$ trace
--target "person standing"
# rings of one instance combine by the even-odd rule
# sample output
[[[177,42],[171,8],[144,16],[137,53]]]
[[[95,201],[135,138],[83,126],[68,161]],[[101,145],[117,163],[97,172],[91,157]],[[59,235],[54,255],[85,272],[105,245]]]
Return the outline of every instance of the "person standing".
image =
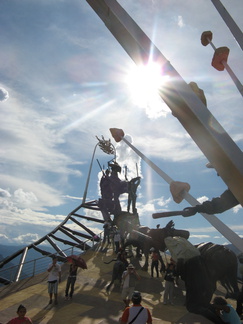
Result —
[[[141,295],[139,291],[134,291],[132,295],[132,298],[133,306],[129,307],[127,307],[124,311],[120,320],[120,324],[125,324],[129,323],[138,324],[152,324],[152,317],[149,309],[141,305],[141,301],[142,299]]]
[[[173,263],[169,263],[165,273],[165,279],[164,277],[165,283],[165,287],[163,304],[165,305],[169,302],[172,305],[174,305],[173,300],[174,289],[175,281],[175,270],[174,265]]]
[[[150,249],[150,250],[152,254],[151,257],[152,262],[151,263],[151,277],[154,277],[154,269],[155,269],[157,276],[158,279],[159,275],[159,268],[158,270],[159,264],[159,252],[157,251],[153,248]]]
[[[126,307],[128,307],[130,303],[131,298],[134,290],[135,290],[135,285],[137,280],[140,280],[140,277],[136,271],[134,266],[132,265],[134,264],[129,264],[127,268],[128,269],[123,272],[122,279],[123,284],[122,287],[122,291],[121,296],[122,294],[122,299],[124,302]]]
[[[103,246],[106,242],[106,239],[109,245],[110,243],[110,232],[111,226],[109,222],[107,221],[106,220],[103,227],[104,229],[104,236],[102,244]]]
[[[115,229],[114,236],[113,240],[114,240],[115,249],[115,253],[118,254],[120,247],[121,242],[121,238],[120,231],[117,229]]]
[[[54,256],[52,258],[52,263],[49,264],[47,271],[49,272],[48,281],[48,288],[49,298],[50,296],[49,304],[52,304],[52,299],[54,293],[55,305],[57,305],[58,285],[61,281],[61,267],[57,262],[57,258],[58,257]]]
[[[65,298],[66,300],[70,299],[71,300],[73,295],[75,282],[76,282],[78,266],[76,265],[75,261],[72,262],[75,262],[71,264],[69,270],[69,275],[67,279],[66,287],[65,292]],[[69,290],[70,288],[70,292],[69,294]]]

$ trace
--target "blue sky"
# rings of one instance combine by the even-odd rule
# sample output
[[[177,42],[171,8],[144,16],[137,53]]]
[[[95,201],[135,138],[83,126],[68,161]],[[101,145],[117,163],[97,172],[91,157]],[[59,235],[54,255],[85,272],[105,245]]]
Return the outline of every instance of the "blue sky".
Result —
[[[29,244],[53,229],[74,209],[81,203],[92,153],[97,141],[95,136],[111,138],[109,127],[122,128],[133,144],[173,179],[189,183],[191,187],[190,194],[201,201],[220,195],[227,187],[214,170],[206,168],[207,159],[160,98],[144,99],[140,93],[139,99],[134,97],[134,88],[126,81],[135,65],[85,0],[69,0],[35,1],[1,0],[0,5],[0,119],[1,146],[0,221],[0,244]],[[218,72],[211,65],[213,50],[211,46],[203,47],[200,41],[202,32],[210,29],[213,33],[213,42],[216,47],[226,46],[230,48],[228,63],[239,79],[243,80],[243,60],[242,51],[211,1],[143,0],[118,0],[121,4],[171,63],[187,83],[194,81],[205,92],[208,108],[242,151],[243,144],[242,114],[242,97],[226,71]],[[128,179],[135,175],[137,162],[142,181],[138,191],[137,207],[142,224],[154,228],[159,222],[163,228],[170,219],[152,220],[152,213],[167,210],[180,210],[189,205],[184,201],[179,205],[172,200],[168,184],[127,148],[123,143],[117,147],[118,163],[128,166]],[[199,214],[190,218],[174,217],[175,227],[190,230],[190,242],[195,243],[210,241],[224,245],[229,242]],[[241,206],[217,216],[239,235],[243,236],[243,212]],[[241,29],[243,29],[242,13],[243,3],[237,0],[221,1]],[[98,182],[99,165],[94,161],[87,200],[99,199]],[[104,166],[112,158],[97,149],[96,157]],[[102,229],[95,223],[83,222],[97,233]],[[127,197],[123,196],[122,202],[125,207]]]

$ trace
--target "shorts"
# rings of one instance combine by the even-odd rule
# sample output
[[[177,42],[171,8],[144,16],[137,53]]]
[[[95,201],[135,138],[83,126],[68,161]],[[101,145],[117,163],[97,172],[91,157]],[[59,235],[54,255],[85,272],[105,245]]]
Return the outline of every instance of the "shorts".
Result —
[[[54,281],[56,282],[48,282],[48,293],[50,294],[52,293],[57,294],[58,292],[58,281]]]
[[[122,291],[121,296],[123,301],[124,300],[127,298],[130,299],[132,298],[132,295],[135,289],[135,287],[125,287],[127,288],[123,288]]]

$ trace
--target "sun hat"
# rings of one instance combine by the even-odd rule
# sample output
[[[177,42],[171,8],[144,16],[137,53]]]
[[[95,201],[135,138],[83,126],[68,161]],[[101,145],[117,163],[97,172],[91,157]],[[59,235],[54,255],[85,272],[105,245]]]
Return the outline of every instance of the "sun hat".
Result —
[[[133,264],[129,264],[128,267],[128,269],[134,269],[135,267],[134,268]]]

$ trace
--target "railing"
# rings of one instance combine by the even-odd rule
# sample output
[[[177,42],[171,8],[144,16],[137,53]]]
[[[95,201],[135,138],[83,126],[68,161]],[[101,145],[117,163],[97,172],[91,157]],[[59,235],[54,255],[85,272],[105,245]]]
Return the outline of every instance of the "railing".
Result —
[[[33,277],[38,274],[42,273],[46,271],[50,262],[50,257],[52,254],[50,251],[50,256],[46,256],[42,257],[29,261],[23,262],[20,266],[20,264],[6,268],[0,269],[0,278],[2,279],[0,285],[3,284],[7,284],[28,278]],[[65,250],[63,250],[67,256],[70,255],[79,255],[83,254],[87,251],[86,250],[82,250],[77,246],[73,246]],[[92,246],[93,248],[95,243],[94,240],[86,240],[84,243],[92,242]],[[59,262],[61,262],[65,263],[65,258],[61,257],[59,258],[64,260]],[[21,271],[19,274],[18,272],[21,265]],[[103,232],[99,235],[101,239],[101,237]],[[53,253],[53,255],[55,254],[57,253]]]

